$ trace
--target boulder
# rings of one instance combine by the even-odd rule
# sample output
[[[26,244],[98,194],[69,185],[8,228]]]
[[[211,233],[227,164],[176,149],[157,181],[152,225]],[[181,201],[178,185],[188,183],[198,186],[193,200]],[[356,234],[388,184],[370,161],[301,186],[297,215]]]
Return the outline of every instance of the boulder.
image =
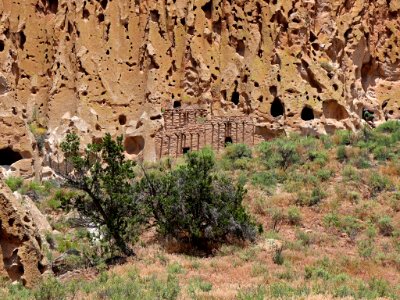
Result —
[[[45,259],[42,250],[42,241],[37,227],[33,220],[32,215],[21,204],[15,197],[6,185],[0,180],[0,275],[8,278],[13,282],[20,282],[29,287],[33,287],[41,279],[41,275],[45,272],[47,268]]]

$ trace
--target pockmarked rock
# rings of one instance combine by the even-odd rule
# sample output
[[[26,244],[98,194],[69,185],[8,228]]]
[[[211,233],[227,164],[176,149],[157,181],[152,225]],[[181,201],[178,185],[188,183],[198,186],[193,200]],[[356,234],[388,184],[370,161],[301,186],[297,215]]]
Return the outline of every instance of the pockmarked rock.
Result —
[[[124,134],[127,157],[141,156],[152,161],[163,155],[178,155],[207,144],[218,150],[230,141],[251,144],[293,131],[314,135],[331,133],[338,129],[357,130],[368,123],[362,118],[365,110],[374,117],[373,125],[400,117],[400,22],[398,1],[331,0],[313,1],[282,0],[272,1],[251,0],[245,1],[221,0],[170,1],[142,0],[85,1],[69,0],[46,1],[30,0],[15,1],[5,0],[0,4],[0,126],[11,117],[22,121],[25,130],[31,124],[47,130],[45,150],[55,158],[57,154],[56,147],[66,132],[74,130],[84,139],[83,144],[95,142],[108,131],[114,136]],[[25,159],[33,150],[25,146],[24,137],[14,142],[0,130],[0,149],[10,147]],[[32,134],[29,138],[32,145],[37,142]]]
[[[12,193],[4,183],[0,181],[0,276],[4,276],[14,282],[19,282],[29,287],[34,287],[40,280],[42,274],[47,270],[47,265],[42,252],[42,241],[37,227],[32,218],[30,211],[26,210],[22,204],[16,199]]]

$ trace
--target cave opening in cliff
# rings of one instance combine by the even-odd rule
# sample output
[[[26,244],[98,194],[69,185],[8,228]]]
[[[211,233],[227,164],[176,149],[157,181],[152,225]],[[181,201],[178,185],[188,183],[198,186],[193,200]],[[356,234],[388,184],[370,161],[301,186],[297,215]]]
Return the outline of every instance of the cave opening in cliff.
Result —
[[[0,52],[4,51],[5,45],[4,41],[0,40]]]
[[[275,98],[271,105],[271,109],[270,112],[273,117],[278,117],[283,115],[284,113],[284,106],[283,104],[279,98]]]
[[[9,147],[1,149],[0,150],[0,165],[2,165],[9,166],[22,159],[24,159],[23,158],[20,153],[13,150]]]
[[[173,102],[173,108],[176,109],[181,108],[181,101],[177,100]]]
[[[24,49],[24,46],[26,42],[26,36],[23,31],[20,31],[19,34],[19,47],[22,49]]]
[[[140,154],[143,150],[145,145],[145,141],[143,137],[141,136],[134,136],[132,137],[126,137],[124,144],[125,150],[127,154],[132,155],[136,155]]]
[[[240,95],[236,90],[232,93],[231,100],[235,105],[238,105],[240,100]]]
[[[108,4],[108,0],[104,0],[100,1],[100,4],[104,11],[106,9]]]
[[[191,149],[190,147],[183,147],[182,149],[182,153],[185,154],[189,153]]]
[[[243,40],[239,40],[237,41],[236,52],[242,57],[246,56],[245,55],[245,51],[246,49],[245,44]]]
[[[202,9],[207,19],[211,19],[212,17],[212,9],[213,3],[212,5],[212,0],[211,0],[206,3],[206,4],[202,6]]]
[[[233,141],[232,137],[228,136],[226,137],[225,138],[225,142],[224,140],[225,147],[228,146],[228,145],[233,143]]]
[[[126,116],[122,114],[122,115],[119,116],[118,120],[120,125],[125,125],[127,121],[127,117]]]
[[[47,0],[48,4],[48,9],[51,13],[56,14],[58,10],[58,0]]]
[[[305,106],[302,111],[301,114],[301,119],[305,121],[309,121],[314,119],[314,114],[313,109],[307,106]]]

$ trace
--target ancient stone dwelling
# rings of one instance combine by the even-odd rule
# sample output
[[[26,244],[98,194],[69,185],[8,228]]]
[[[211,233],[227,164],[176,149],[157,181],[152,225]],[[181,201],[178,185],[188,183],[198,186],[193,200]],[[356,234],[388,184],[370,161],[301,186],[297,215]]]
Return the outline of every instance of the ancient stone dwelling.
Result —
[[[229,143],[243,143],[254,146],[256,137],[255,134],[255,127],[251,119],[245,116],[221,117],[209,116],[206,109],[170,109],[163,112],[164,122],[164,129],[156,135],[157,156],[160,158],[163,156],[170,156],[175,157],[183,154],[191,150],[198,150],[206,146],[211,146],[211,148],[217,151],[221,150]]]

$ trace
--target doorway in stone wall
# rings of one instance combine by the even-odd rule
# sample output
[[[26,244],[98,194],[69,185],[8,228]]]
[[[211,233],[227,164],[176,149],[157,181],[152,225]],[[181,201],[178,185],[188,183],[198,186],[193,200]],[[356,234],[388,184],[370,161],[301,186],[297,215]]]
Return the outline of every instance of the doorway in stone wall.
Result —
[[[225,138],[224,144],[226,148],[227,145],[228,147],[228,145],[233,143],[233,141],[232,137],[228,136],[226,137]]]

